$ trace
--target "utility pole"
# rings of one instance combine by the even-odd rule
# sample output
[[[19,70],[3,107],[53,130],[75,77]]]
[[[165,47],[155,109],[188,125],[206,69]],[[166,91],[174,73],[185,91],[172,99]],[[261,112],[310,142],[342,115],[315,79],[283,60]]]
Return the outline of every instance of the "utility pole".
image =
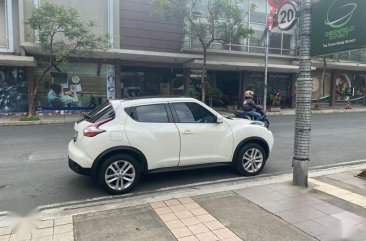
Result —
[[[294,152],[293,163],[293,184],[308,187],[308,166],[310,150],[311,128],[311,103],[312,89],[311,66],[310,47],[311,49],[311,8],[312,0],[299,0],[300,8],[300,58],[299,75],[296,84],[296,109],[295,132]]]

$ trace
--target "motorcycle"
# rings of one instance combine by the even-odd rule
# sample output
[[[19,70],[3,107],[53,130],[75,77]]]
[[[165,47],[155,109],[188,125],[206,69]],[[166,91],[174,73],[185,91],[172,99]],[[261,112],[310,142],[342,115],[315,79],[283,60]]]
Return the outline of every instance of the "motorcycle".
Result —
[[[239,111],[235,111],[234,113],[235,117],[240,118],[251,120],[255,120],[254,115],[253,116],[252,112]],[[269,128],[270,123],[269,120],[266,115],[263,111],[262,109],[257,109],[257,113],[261,114],[261,117],[256,121],[260,121],[264,123],[266,128]]]

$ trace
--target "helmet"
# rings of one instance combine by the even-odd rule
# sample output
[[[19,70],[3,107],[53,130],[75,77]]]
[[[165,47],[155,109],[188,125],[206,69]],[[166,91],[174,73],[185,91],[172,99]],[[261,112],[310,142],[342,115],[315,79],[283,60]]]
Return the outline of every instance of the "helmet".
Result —
[[[252,98],[253,98],[254,94],[254,92],[249,90],[247,91],[245,91],[245,97]]]

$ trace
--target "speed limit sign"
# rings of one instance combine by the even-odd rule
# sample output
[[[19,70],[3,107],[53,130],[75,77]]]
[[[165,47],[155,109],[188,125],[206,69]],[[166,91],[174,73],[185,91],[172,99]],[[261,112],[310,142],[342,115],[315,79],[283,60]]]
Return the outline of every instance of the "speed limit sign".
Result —
[[[298,7],[296,3],[292,1],[289,1],[281,6],[278,11],[277,16],[278,28],[284,31],[291,30],[289,29],[293,28],[297,21],[298,16],[297,15],[298,11]]]

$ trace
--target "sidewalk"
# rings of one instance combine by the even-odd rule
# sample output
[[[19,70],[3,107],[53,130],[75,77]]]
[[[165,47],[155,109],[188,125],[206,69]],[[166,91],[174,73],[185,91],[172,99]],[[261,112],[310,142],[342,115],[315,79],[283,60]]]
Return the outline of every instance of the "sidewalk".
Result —
[[[186,188],[181,190],[169,190],[159,193],[152,193],[136,197],[117,198],[106,202],[100,202],[70,205],[52,210],[44,210],[40,220],[36,221],[30,230],[16,231],[9,227],[0,227],[0,240],[62,240],[66,241],[77,240],[116,240],[137,241],[141,240],[152,241],[176,240],[181,241],[225,240],[238,241],[242,240],[255,241],[272,241],[343,240],[366,241],[366,180],[354,176],[366,168],[366,163],[358,165],[311,171],[309,181],[309,188],[296,187],[291,184],[291,175],[287,174],[276,176],[209,184],[204,186]]]
[[[42,115],[39,115],[40,121],[19,121],[20,116],[0,116],[0,126],[16,126],[29,125],[52,124],[60,124],[73,123],[77,121],[77,120],[81,118],[81,114],[53,114],[51,115],[46,114]],[[356,106],[351,109],[344,109],[344,107],[337,106],[339,107],[327,108],[322,108],[319,110],[312,110],[313,114],[338,113],[366,112],[366,106]],[[279,112],[268,112],[267,115],[270,116],[280,116],[278,115],[284,116],[295,115],[295,109],[283,109]],[[228,111],[225,109],[217,109],[217,111],[223,115],[229,116],[233,116],[234,111]]]

